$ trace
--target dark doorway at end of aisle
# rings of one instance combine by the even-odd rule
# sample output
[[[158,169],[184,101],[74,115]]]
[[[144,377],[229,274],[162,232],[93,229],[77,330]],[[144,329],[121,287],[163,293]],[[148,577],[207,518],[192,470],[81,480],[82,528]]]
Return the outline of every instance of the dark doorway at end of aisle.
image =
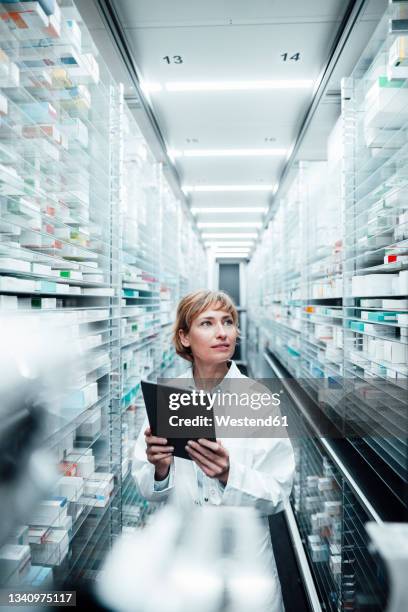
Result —
[[[219,271],[218,284],[219,290],[224,291],[231,297],[238,308],[240,307],[240,267],[239,263],[219,263]],[[242,357],[241,354],[241,348],[238,341],[233,357],[234,361],[240,361]]]

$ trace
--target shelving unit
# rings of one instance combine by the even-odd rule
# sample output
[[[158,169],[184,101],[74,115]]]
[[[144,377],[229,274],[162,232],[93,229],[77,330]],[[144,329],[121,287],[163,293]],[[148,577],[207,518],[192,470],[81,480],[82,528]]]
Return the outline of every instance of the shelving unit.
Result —
[[[42,1],[27,3],[0,4],[0,312],[4,325],[10,315],[63,327],[78,350],[76,379],[67,383],[68,389],[61,399],[60,409],[48,417],[43,444],[49,450],[60,474],[48,498],[33,509],[29,525],[17,529],[7,546],[0,550],[0,561],[10,569],[2,575],[2,586],[58,586],[83,578],[94,578],[108,549],[123,527],[140,525],[152,509],[139,497],[131,476],[131,450],[144,417],[140,391],[140,378],[157,377],[175,362],[170,343],[170,327],[180,292],[205,282],[205,254],[183,206],[171,194],[159,164],[155,163],[130,111],[124,104],[122,86],[116,83],[105,66],[76,7],[70,0]],[[185,251],[177,250],[179,232],[186,236]],[[187,258],[183,275],[183,284],[177,283],[184,254]]]
[[[408,429],[407,408],[408,386],[408,284],[408,215],[406,153],[408,60],[405,56],[406,31],[397,30],[407,16],[407,2],[392,2],[352,74],[342,85],[342,113],[329,139],[326,162],[299,162],[287,195],[276,204],[275,213],[248,267],[251,362],[256,363],[256,354],[265,351],[266,361],[276,358],[285,369],[281,376],[295,379],[311,403],[306,410],[318,410],[317,422],[327,420],[336,427],[338,440],[305,434],[294,440],[299,463],[292,505],[322,604],[328,610],[384,610],[387,580],[367,548],[366,520],[406,520],[408,504]],[[316,521],[328,519],[323,497],[310,488],[327,476],[324,464],[335,456],[339,445],[347,458],[346,464],[339,461],[333,476],[340,505],[339,526],[331,520],[316,530]],[[378,486],[370,501],[359,499],[350,481],[364,488],[371,481]],[[341,536],[332,552],[332,537],[339,527]],[[293,410],[293,422],[300,420],[299,404]],[[305,503],[318,496],[312,509]],[[260,292],[254,285],[262,278]]]
[[[310,396],[307,388],[293,383],[287,371],[268,350],[263,354],[269,370],[267,376],[279,377],[289,399],[285,403],[297,467],[292,495],[292,505],[297,527],[312,574],[321,607],[314,609],[339,610],[360,610],[368,609],[374,612],[384,610],[389,584],[381,561],[371,555],[368,539],[364,526],[367,521],[381,522],[381,518],[374,506],[373,486],[368,497],[362,486],[364,482],[361,470],[362,463],[349,458],[342,440],[331,439],[321,434],[322,418],[315,403]]]
[[[407,77],[402,48],[400,59],[396,58],[395,52],[406,39],[403,33],[389,34],[390,18],[395,26],[404,18],[406,7],[404,3],[393,3],[388,14],[379,25],[371,44],[363,55],[352,76],[343,82],[344,112],[346,127],[347,155],[351,162],[346,166],[344,207],[345,213],[345,247],[344,322],[345,346],[344,375],[355,382],[346,410],[358,405],[364,411],[367,433],[364,437],[364,444],[357,447],[361,453],[367,445],[372,452],[369,460],[375,470],[379,464],[383,469],[395,473],[400,482],[390,481],[390,493],[398,497],[402,503],[407,504],[408,498],[404,485],[407,480],[408,454],[407,438],[406,399],[408,391],[408,300],[408,248],[407,239],[408,205],[405,195],[408,184],[405,167],[405,150]]]

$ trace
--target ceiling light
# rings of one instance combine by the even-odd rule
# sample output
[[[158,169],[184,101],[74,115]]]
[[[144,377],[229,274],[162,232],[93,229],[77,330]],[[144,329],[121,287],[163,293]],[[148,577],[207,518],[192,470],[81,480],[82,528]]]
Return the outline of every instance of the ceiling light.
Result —
[[[189,210],[191,210],[192,214],[212,214],[235,213],[264,213],[267,211],[267,207],[203,207],[205,208],[197,207],[193,207]]]
[[[241,227],[243,228],[248,227],[259,228],[263,225],[261,222],[227,222],[223,223],[213,222],[198,222],[197,225],[198,228],[237,228]]]
[[[201,235],[203,239],[209,239],[230,238],[234,239],[249,238],[255,238],[259,235],[258,234],[257,232],[253,232],[249,233],[204,233]]]
[[[228,249],[218,249],[214,252],[216,252],[216,254],[229,253],[244,253],[242,254],[249,253],[250,251],[250,249],[235,248],[232,248]]]
[[[183,186],[182,189],[185,193],[194,192],[235,192],[258,191],[272,191],[276,187],[273,185],[266,185],[259,184],[255,185],[201,185]]]
[[[251,247],[253,246],[253,242],[247,241],[235,241],[227,242],[229,241],[226,241],[222,242],[205,242],[205,246],[208,247],[220,247],[227,246],[242,247],[246,246],[247,247]]]
[[[287,153],[287,149],[281,148],[263,148],[258,149],[192,149],[180,151],[181,150],[170,150],[169,153],[173,158],[182,157],[243,157],[266,156],[285,156]]]
[[[218,251],[220,251],[235,250],[236,252],[241,251],[246,251],[250,250],[251,246],[235,246],[231,245],[225,246],[216,245],[215,248]]]
[[[292,79],[290,80],[274,80],[240,81],[191,81],[169,82],[165,83],[165,89],[169,92],[199,92],[232,91],[257,90],[295,89],[306,89],[310,88],[314,85],[314,81],[309,79]],[[160,91],[157,87],[157,84],[147,84],[146,86],[153,85],[157,88],[154,91]]]
[[[216,258],[243,258],[247,259],[248,258],[248,254],[238,253],[218,253],[220,254],[216,254]]]

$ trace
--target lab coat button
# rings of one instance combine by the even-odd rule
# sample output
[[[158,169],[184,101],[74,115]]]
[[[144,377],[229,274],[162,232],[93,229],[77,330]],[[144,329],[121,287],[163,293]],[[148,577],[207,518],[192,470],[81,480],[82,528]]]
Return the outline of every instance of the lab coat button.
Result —
[[[204,500],[206,502],[210,501],[209,500],[208,497],[205,497]]]
[[[210,492],[211,495],[215,495],[216,492],[215,489],[211,489]]]

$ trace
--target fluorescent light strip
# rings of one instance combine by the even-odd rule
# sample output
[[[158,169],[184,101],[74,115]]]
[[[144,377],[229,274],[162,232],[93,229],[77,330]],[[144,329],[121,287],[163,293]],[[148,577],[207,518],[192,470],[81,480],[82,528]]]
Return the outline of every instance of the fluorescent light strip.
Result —
[[[287,149],[279,148],[266,148],[264,149],[198,149],[184,150],[182,151],[170,149],[168,153],[172,158],[187,157],[245,157],[258,157],[274,156],[278,157],[287,155]]]
[[[213,214],[236,213],[264,213],[267,211],[267,207],[202,207],[204,208],[197,207],[193,207],[189,210],[191,210],[192,214]]]
[[[218,253],[220,254],[216,254],[216,258],[248,258],[248,254],[238,253],[229,253],[231,254],[223,253]]]
[[[165,82],[165,88],[167,92],[202,92],[237,91],[262,90],[291,89],[307,89],[313,87],[314,81],[310,79],[300,79],[282,80],[264,80],[242,81],[181,81]],[[153,85],[157,88],[156,84]]]
[[[257,232],[253,232],[249,233],[202,233],[201,235],[203,239],[217,239],[224,238],[222,239],[229,238],[233,239],[248,238],[255,238],[259,235],[258,234]]]
[[[215,248],[222,247],[252,247],[254,243],[253,242],[245,241],[235,241],[227,242],[229,241],[226,241],[222,242],[205,242],[205,246],[208,247],[217,247]]]
[[[182,186],[182,190],[186,193],[193,192],[236,192],[259,191],[273,191],[275,187],[274,185],[262,185],[258,184],[256,185],[190,185]]]
[[[224,249],[215,251],[216,256],[217,255],[225,253],[243,253],[241,254],[249,253],[250,249]]]
[[[198,228],[251,228],[249,227],[256,228],[260,228],[263,224],[260,222],[227,222],[223,223],[213,222],[198,222],[197,225]]]
[[[224,246],[218,246],[218,245],[214,247],[216,251],[229,251],[234,250],[238,252],[239,251],[249,251],[251,248],[251,246],[236,246],[232,245]]]

